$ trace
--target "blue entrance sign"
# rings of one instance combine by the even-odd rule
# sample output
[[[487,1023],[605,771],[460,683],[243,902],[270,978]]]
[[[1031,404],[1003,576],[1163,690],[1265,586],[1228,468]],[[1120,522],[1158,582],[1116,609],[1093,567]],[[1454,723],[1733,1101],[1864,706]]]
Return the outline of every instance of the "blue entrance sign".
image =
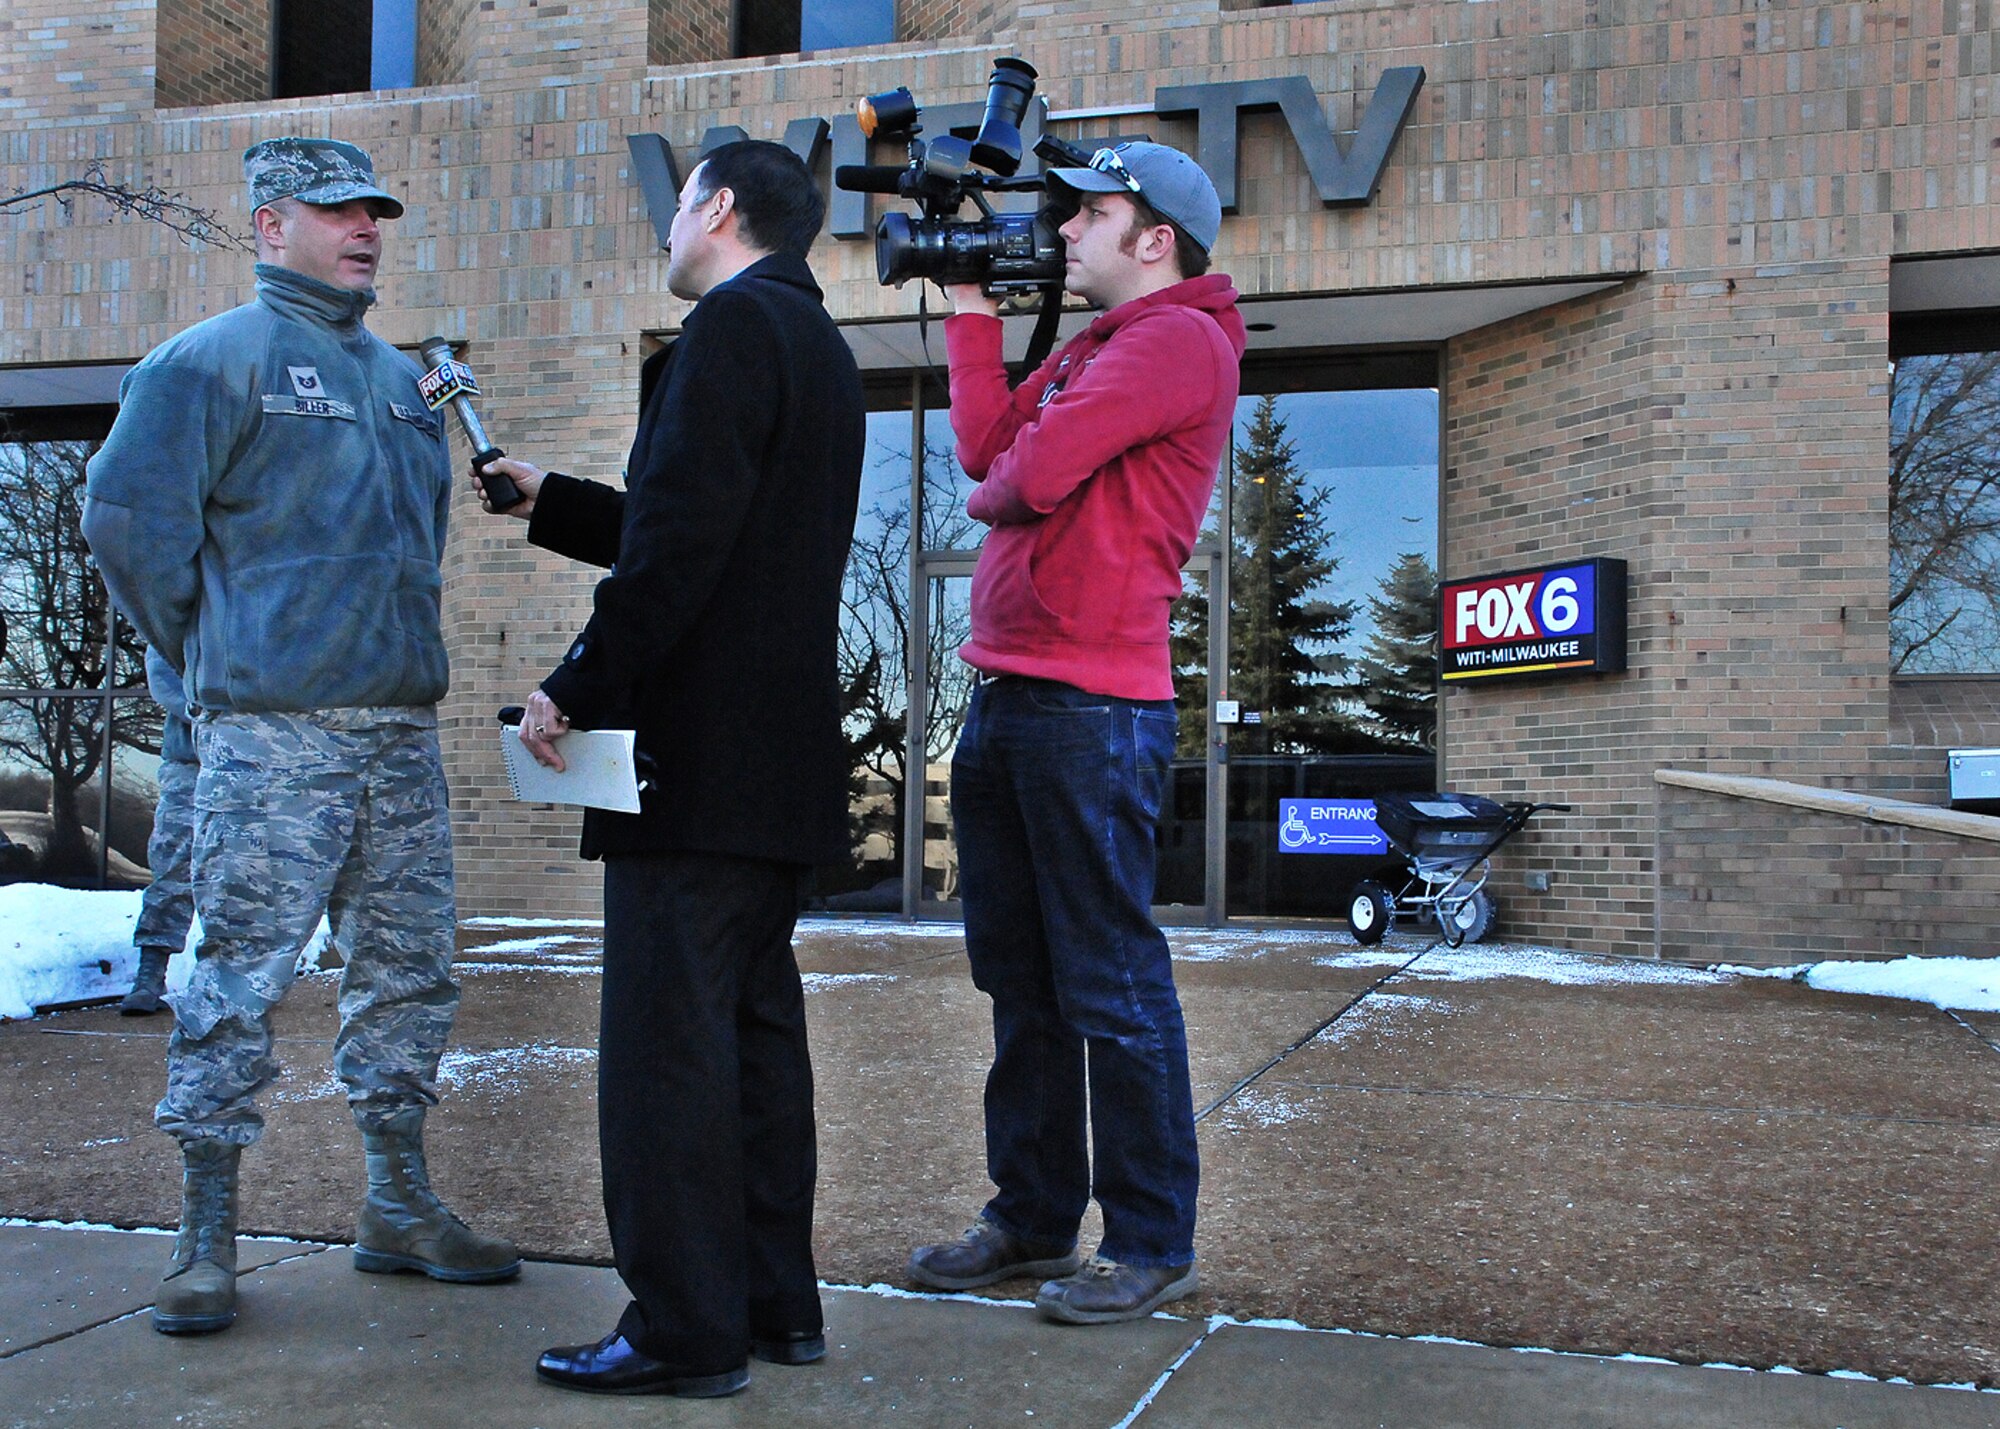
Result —
[[[1311,854],[1380,855],[1389,852],[1388,842],[1376,827],[1376,809],[1373,800],[1284,798],[1279,801],[1278,849],[1280,853]]]

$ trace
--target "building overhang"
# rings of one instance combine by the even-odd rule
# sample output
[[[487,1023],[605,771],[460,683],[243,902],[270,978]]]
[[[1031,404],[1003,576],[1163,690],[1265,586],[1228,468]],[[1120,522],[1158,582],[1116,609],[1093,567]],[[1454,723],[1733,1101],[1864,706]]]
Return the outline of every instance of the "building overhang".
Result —
[[[1427,346],[1538,310],[1618,287],[1636,274],[1609,274],[1556,281],[1245,298],[1239,306],[1248,328],[1249,352],[1362,347]],[[942,333],[931,331],[927,357],[917,315],[890,319],[866,319],[842,324],[842,331],[863,370],[898,370],[945,362]],[[1004,343],[1008,361],[1023,357],[1034,324],[1022,317],[1007,322]],[[1081,331],[1093,314],[1080,309],[1063,316],[1059,341]],[[941,306],[929,315],[933,329],[949,311]]]

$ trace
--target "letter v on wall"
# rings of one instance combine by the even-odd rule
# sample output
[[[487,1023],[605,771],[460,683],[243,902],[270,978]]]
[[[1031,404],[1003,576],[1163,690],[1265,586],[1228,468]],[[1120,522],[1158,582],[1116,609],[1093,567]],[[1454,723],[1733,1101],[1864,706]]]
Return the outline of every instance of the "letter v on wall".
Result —
[[[1155,110],[1162,118],[1193,112],[1198,118],[1198,162],[1216,186],[1225,214],[1238,211],[1237,161],[1239,116],[1243,113],[1279,109],[1303,155],[1322,202],[1328,206],[1360,206],[1370,202],[1424,82],[1425,72],[1421,65],[1385,69],[1349,143],[1343,149],[1325,119],[1309,80],[1304,76],[1168,87],[1156,91]]]
[[[659,134],[638,132],[628,136],[628,149],[632,159],[634,174],[640,185],[661,247],[667,246],[683,180],[671,148]],[[829,139],[829,124],[824,118],[796,118],[787,125],[783,143],[802,159],[809,172],[816,169]],[[705,134],[700,153],[704,155],[724,144],[750,137],[740,125],[714,126]]]

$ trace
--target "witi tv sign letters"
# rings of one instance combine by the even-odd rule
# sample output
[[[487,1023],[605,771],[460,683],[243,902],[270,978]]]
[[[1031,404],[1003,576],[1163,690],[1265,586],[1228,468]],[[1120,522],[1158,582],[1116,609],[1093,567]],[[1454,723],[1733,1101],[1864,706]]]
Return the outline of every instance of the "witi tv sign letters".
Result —
[[[1626,666],[1626,563],[1616,558],[1594,558],[1578,564],[1498,574],[1444,584],[1440,587],[1441,677],[1448,682],[1512,676],[1620,673]]]
[[[1300,150],[1322,203],[1330,207],[1364,206],[1371,201],[1424,82],[1423,66],[1385,68],[1348,141],[1336,138],[1305,75],[1164,87],[1156,92],[1152,112],[1159,118],[1193,116],[1197,139],[1196,159],[1215,184],[1226,214],[1238,211],[1238,131],[1242,115],[1278,111]],[[660,244],[665,247],[683,181],[676,155],[661,134],[629,134],[628,147]],[[812,117],[790,120],[781,140],[814,170],[830,146],[833,165],[868,165],[875,155],[854,114],[845,112],[830,119]],[[836,189],[831,192],[827,229],[836,239],[861,239],[872,234],[867,195]],[[986,111],[983,102],[926,106],[922,117],[926,132],[975,134]],[[1048,105],[1038,97],[1029,107],[1022,125],[1023,146],[1030,151],[1048,121]],[[701,139],[700,154],[750,135],[739,125],[712,126]],[[1039,162],[1030,154],[1023,168],[1034,171]]]

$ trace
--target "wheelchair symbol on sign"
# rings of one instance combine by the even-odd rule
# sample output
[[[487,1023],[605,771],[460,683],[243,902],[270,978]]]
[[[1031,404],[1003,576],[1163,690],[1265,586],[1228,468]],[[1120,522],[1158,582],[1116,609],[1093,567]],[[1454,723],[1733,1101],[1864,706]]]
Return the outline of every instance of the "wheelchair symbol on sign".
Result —
[[[1303,847],[1313,841],[1313,836],[1302,819],[1300,819],[1295,808],[1278,831],[1282,847],[1293,849]]]

